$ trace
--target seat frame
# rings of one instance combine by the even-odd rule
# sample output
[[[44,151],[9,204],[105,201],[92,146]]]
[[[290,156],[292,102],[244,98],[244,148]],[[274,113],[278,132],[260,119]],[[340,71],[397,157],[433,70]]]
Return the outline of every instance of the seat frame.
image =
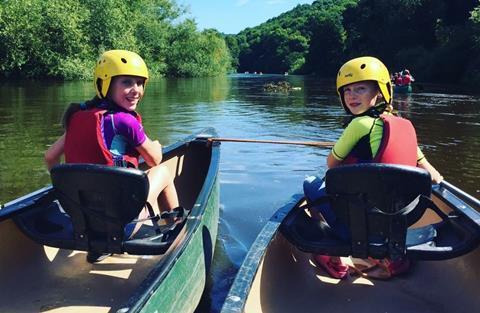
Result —
[[[407,255],[416,259],[446,259],[458,256],[471,250],[464,245],[479,234],[455,215],[450,216],[441,211],[430,198],[432,187],[429,173],[416,167],[374,163],[376,164],[360,164],[343,166],[330,169],[326,172],[326,198],[316,201],[328,201],[339,222],[346,226],[349,231],[348,240],[342,239],[324,221],[312,219],[305,210],[315,205],[306,199],[308,205],[298,206],[287,215],[281,226],[281,230],[285,237],[302,251],[327,255],[382,258],[388,257],[394,259]],[[443,220],[438,223],[417,228],[408,228],[422,217],[427,208],[432,210]]]
[[[165,253],[182,227],[186,219],[172,225],[160,227],[155,222],[160,218],[151,214],[149,218],[153,220],[153,226],[142,225],[140,231],[131,238],[126,238],[125,227],[130,223],[134,223],[141,210],[146,206],[149,187],[148,178],[145,172],[139,170],[92,164],[60,164],[51,169],[51,175],[53,190],[38,201],[44,201],[45,205],[16,217],[18,223],[27,235],[38,243],[59,248],[94,252],[99,253],[125,253],[140,255],[155,255]]]

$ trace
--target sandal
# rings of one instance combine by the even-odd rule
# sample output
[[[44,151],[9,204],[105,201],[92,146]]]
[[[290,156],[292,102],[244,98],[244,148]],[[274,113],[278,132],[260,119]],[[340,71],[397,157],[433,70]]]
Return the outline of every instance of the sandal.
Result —
[[[410,265],[410,260],[407,258],[403,258],[393,261],[387,258],[379,260],[371,258],[365,259],[360,259],[352,258],[353,265],[350,269],[350,275],[355,276],[357,275],[365,278],[369,278],[383,280],[387,280],[394,276],[396,276],[408,272]]]
[[[385,259],[385,261],[390,272],[391,272],[392,276],[395,276],[406,273],[409,271],[411,265],[410,260],[406,257],[404,257],[393,261],[389,259]]]
[[[362,277],[367,278],[382,280],[389,280],[392,276],[390,271],[386,265],[382,260],[373,259],[372,257],[367,259],[356,259],[352,260],[354,265],[351,268],[350,274],[353,276],[357,275]]]
[[[352,265],[351,264],[349,268],[350,272],[350,275],[355,276],[353,275],[364,276],[366,275],[364,274],[371,270],[377,266],[377,262],[370,261],[369,259],[365,259],[350,257],[350,258]]]
[[[347,275],[349,267],[345,265],[340,259],[339,262],[332,262],[332,258],[331,256],[321,255],[312,255],[312,259],[315,264],[322,268],[332,277],[338,279],[344,279]]]

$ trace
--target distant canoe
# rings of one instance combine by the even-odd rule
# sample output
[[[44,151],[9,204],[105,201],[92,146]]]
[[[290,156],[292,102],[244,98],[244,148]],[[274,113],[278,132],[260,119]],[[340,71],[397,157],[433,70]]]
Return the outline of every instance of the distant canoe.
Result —
[[[370,243],[365,246],[359,241],[336,244],[334,237],[329,239],[328,228],[310,227],[318,224],[312,221],[303,213],[305,201],[303,194],[296,195],[273,215],[256,238],[239,270],[220,313],[342,312],[471,312],[472,308],[479,307],[478,287],[480,252],[478,248],[480,233],[480,202],[447,182],[433,186],[431,199],[443,217],[444,222],[439,222],[438,216],[428,208],[414,226],[420,229],[434,225],[438,239],[406,249],[407,254],[431,261],[418,261],[410,273],[384,281],[352,276],[344,280],[331,278],[314,264],[309,249],[316,248],[326,249],[336,255],[353,248],[357,252],[366,251],[381,253],[394,247],[387,247],[394,241]],[[349,185],[349,190],[359,187],[358,181],[352,183],[341,173],[338,181]],[[374,206],[369,212],[377,217],[385,207]],[[353,203],[359,204],[359,198],[352,195]],[[357,234],[368,236],[360,227]],[[355,206],[350,212],[358,212],[360,207]],[[344,201],[342,194],[338,194],[340,201]],[[290,231],[293,225],[295,235]],[[407,238],[411,235],[410,228]],[[392,181],[384,183],[391,185]]]
[[[412,85],[394,85],[393,89],[394,91],[394,93],[401,94],[407,94],[412,93]]]
[[[208,137],[217,137],[214,129],[206,129],[200,134],[190,136],[183,140],[164,148],[163,161],[173,176],[181,204],[190,210],[188,216],[174,228],[143,225],[133,238],[124,238],[123,229],[120,238],[91,232],[93,221],[92,215],[85,219],[90,222],[85,233],[77,233],[78,215],[61,200],[65,196],[81,206],[86,213],[101,217],[109,227],[101,228],[109,231],[116,226],[117,216],[105,214],[112,211],[103,210],[104,205],[122,211],[129,211],[132,206],[126,204],[137,202],[143,207],[146,196],[143,189],[143,198],[137,191],[144,188],[146,176],[143,171],[89,164],[67,164],[56,167],[52,170],[52,180],[56,169],[78,169],[73,183],[55,184],[58,188],[49,186],[3,205],[0,210],[0,312],[171,312],[194,312],[202,296],[213,256],[218,227],[219,209],[219,183],[218,179],[220,144],[207,141]],[[94,248],[109,251],[120,249],[115,254],[96,264],[88,264],[85,259],[85,250],[73,248],[85,238],[87,250]],[[121,190],[115,199],[99,190],[102,183],[115,192]],[[62,189],[67,184],[67,191],[77,188],[80,201]],[[87,182],[87,190],[77,185],[82,179]],[[92,198],[96,206],[88,206]]]

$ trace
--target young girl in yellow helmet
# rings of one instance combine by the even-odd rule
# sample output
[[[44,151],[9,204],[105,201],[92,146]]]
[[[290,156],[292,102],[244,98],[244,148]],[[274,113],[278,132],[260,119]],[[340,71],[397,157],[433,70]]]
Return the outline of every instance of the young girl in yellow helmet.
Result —
[[[434,183],[440,183],[443,178],[437,170],[428,162],[418,146],[415,131],[411,123],[407,120],[392,115],[392,87],[388,70],[382,62],[374,57],[367,56],[353,59],[345,63],[339,70],[336,81],[337,91],[343,108],[350,115],[350,122],[328,156],[326,165],[330,168],[346,164],[365,163],[373,162],[417,166],[428,171]],[[313,255],[314,260],[334,278],[344,278],[348,272],[348,266],[342,263],[341,258],[319,255]],[[339,237],[346,239],[347,229],[338,223],[328,204],[316,206],[313,210],[314,214],[321,213],[323,217]],[[322,179],[313,176],[307,178],[304,183],[304,189],[307,199],[312,202],[325,195],[324,184]],[[408,258],[395,263],[390,261],[389,266],[390,274],[398,274],[408,269]]]
[[[126,167],[137,167],[140,155],[151,168],[147,171],[149,182],[149,192],[147,200],[155,212],[159,214],[159,200],[162,208],[170,211],[179,206],[178,198],[171,174],[165,165],[160,164],[162,160],[162,145],[156,140],[152,140],[145,134],[139,114],[135,111],[144,94],[145,88],[148,78],[148,69],[142,58],[136,53],[124,50],[111,50],[102,54],[96,63],[94,77],[94,87],[97,95],[91,100],[80,104],[71,104],[64,114],[63,121],[65,132],[45,153],[45,159],[48,169],[59,163],[64,153],[66,163],[90,163]],[[137,224],[135,228],[126,229],[126,236],[133,235],[140,225]],[[89,254],[86,261],[93,262],[98,261],[99,256]],[[139,219],[149,216],[145,209],[140,214]]]

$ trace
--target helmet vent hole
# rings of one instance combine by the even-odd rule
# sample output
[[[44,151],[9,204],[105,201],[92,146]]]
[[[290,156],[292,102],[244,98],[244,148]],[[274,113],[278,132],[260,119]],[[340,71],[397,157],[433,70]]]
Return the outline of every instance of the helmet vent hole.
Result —
[[[126,64],[127,62],[128,61],[124,58],[121,58],[121,61]]]
[[[362,69],[364,69],[366,66],[366,64],[363,64],[359,67]]]

